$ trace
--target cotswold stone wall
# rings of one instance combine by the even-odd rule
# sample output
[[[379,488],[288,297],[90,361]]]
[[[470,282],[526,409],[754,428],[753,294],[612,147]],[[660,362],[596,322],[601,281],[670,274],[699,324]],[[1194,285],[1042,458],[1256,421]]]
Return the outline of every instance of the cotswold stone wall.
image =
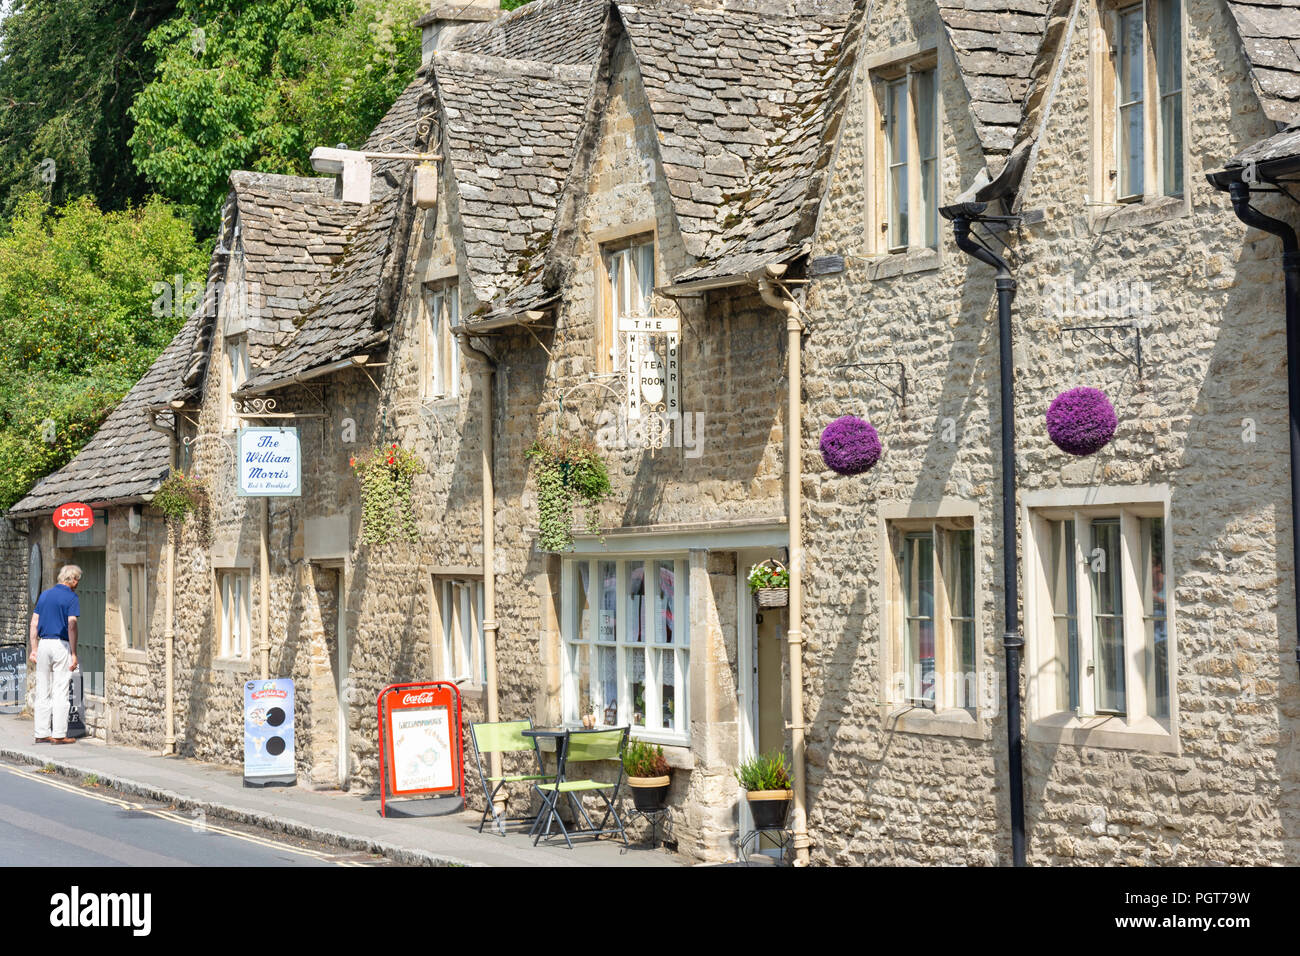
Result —
[[[29,600],[27,581],[28,558],[30,547],[28,536],[19,533],[8,520],[0,520],[0,567],[7,570],[0,578],[0,640],[7,642],[20,642],[28,639],[28,627],[32,606]]]
[[[300,499],[272,499],[270,506],[270,674],[297,680],[298,764],[302,779],[324,787],[337,783],[337,685],[344,688],[350,789],[372,791],[378,784],[374,698],[387,683],[444,678],[443,645],[434,639],[436,576],[481,576],[481,378],[464,355],[458,398],[429,401],[420,391],[421,285],[451,277],[465,257],[449,179],[437,210],[417,218],[386,366],[336,375],[278,392],[279,410],[324,416],[296,420],[304,451],[304,488]],[[490,338],[498,359],[493,377],[498,663],[501,717],[553,722],[560,718],[559,558],[536,552],[537,498],[525,453],[541,433],[598,439],[616,492],[600,513],[602,527],[617,528],[755,518],[779,520],[784,511],[781,454],[784,387],[783,322],[752,293],[684,301],[682,401],[698,417],[698,448],[671,447],[651,455],[625,442],[618,426],[620,401],[604,389],[583,387],[558,404],[560,393],[590,380],[596,361],[598,243],[613,232],[656,231],[659,284],[687,264],[633,58],[624,47],[615,55],[602,127],[589,155],[591,188],[579,199],[576,246],[553,330],[539,329],[545,350],[530,333],[511,329]],[[221,432],[221,383],[213,365],[200,409],[196,469],[212,486],[211,542],[200,541],[198,527],[187,523],[179,550],[177,582],[177,731],[183,751],[205,760],[235,764],[242,756],[241,684],[260,674],[258,540],[262,502],[233,495],[233,433]],[[730,774],[736,758],[735,561],[709,561],[701,550],[690,555],[692,748],[673,748],[675,835],[683,853],[718,860],[734,853],[737,788]],[[413,483],[420,542],[373,547],[359,543],[360,495],[348,458],[392,441],[414,450],[427,468]],[[216,570],[245,568],[251,587],[251,649],[246,661],[221,660],[216,625]],[[350,651],[346,674],[337,674],[336,575],[341,575],[343,624]],[[482,687],[463,685],[467,723],[485,715]],[[461,274],[462,316],[476,308],[469,282]],[[472,765],[467,776],[471,806],[481,805]]]
[[[1187,6],[1188,183],[1193,211],[1159,222],[1121,227],[1087,207],[1089,151],[1086,25],[1075,30],[1023,206],[1044,211],[1046,220],[1007,235],[1019,286],[1013,312],[1016,368],[1017,480],[1022,493],[1057,488],[1169,484],[1169,527],[1178,753],[1027,741],[1025,767],[1029,860],[1042,864],[1295,863],[1297,851],[1296,675],[1292,663],[1294,599],[1289,553],[1285,356],[1279,245],[1242,227],[1202,175],[1269,130],[1258,111],[1222,3],[1191,0]],[[809,570],[806,619],[811,824],[817,861],[828,863],[1007,863],[1010,857],[1002,648],[998,347],[992,270],[956,251],[947,228],[937,269],[881,279],[873,265],[850,258],[844,274],[817,280],[809,289],[804,457]],[[975,505],[981,676],[997,678],[997,712],[981,709],[977,732],[963,736],[899,729],[907,721],[883,705],[880,510],[942,500]],[[1132,319],[1072,315],[1062,306],[1089,289],[1149,289],[1144,378],[1105,348],[1071,344],[1060,326]],[[1100,386],[1113,398],[1121,423],[1115,441],[1093,459],[1071,460],[1047,440],[1042,416],[1053,396],[1077,383]],[[861,247],[863,120],[856,114],[848,124],[815,255],[852,254]],[[848,411],[867,416],[879,427],[885,456],[867,476],[845,480],[826,471],[815,448],[821,427]],[[960,89],[942,44],[945,172],[941,202],[951,202],[979,167]],[[909,389],[906,409],[873,384],[830,369],[844,354],[906,363]],[[867,51],[906,41],[902,4],[877,7]],[[1255,441],[1243,443],[1245,418],[1255,423]]]

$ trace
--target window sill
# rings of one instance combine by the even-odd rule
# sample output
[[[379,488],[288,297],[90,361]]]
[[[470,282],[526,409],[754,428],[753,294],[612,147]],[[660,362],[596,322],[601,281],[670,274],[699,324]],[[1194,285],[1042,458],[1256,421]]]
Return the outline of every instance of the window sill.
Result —
[[[902,275],[937,270],[941,265],[941,256],[937,249],[926,249],[877,255],[867,262],[866,277],[870,282]]]
[[[1130,229],[1145,228],[1190,215],[1191,210],[1186,196],[1161,196],[1138,202],[1111,207],[1102,207],[1101,211],[1094,211],[1091,215],[1091,232],[1104,234]]]
[[[440,395],[435,397],[426,397],[422,402],[423,409],[427,412],[438,412],[443,411],[449,408],[459,408],[459,395]]]
[[[679,735],[643,730],[633,727],[630,734],[632,739],[663,746],[665,757],[671,768],[689,770],[693,769],[695,764],[693,752],[690,748],[690,739]],[[553,752],[555,745],[554,738],[539,738],[539,748],[546,752]],[[570,730],[585,730],[579,722],[560,725]],[[592,729],[598,730],[615,729],[617,728],[602,725]]]
[[[1054,745],[1060,744],[1177,754],[1181,752],[1178,736],[1162,723],[1154,718],[1144,717],[1130,724],[1118,716],[1077,717],[1069,713],[1059,713],[1031,722],[1027,730],[1030,742]]]
[[[210,666],[212,670],[220,671],[239,672],[246,672],[252,670],[252,662],[251,658],[217,657],[212,660]]]
[[[981,721],[968,710],[957,708],[933,711],[926,708],[907,705],[887,704],[882,708],[885,724],[893,730],[902,732],[983,740],[987,737]]]
[[[122,659],[123,663],[142,664],[149,664],[147,649],[124,649]]]

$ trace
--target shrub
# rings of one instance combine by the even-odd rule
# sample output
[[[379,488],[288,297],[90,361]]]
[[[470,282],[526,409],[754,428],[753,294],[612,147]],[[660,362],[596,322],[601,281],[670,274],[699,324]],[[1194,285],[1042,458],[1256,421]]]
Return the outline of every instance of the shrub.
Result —
[[[754,756],[742,762],[735,772],[736,779],[747,792],[782,790],[791,789],[791,783],[784,753],[778,750]]]
[[[663,752],[662,746],[649,744],[642,741],[633,739],[628,744],[623,757],[624,768],[629,777],[653,777],[666,776],[671,772]]]

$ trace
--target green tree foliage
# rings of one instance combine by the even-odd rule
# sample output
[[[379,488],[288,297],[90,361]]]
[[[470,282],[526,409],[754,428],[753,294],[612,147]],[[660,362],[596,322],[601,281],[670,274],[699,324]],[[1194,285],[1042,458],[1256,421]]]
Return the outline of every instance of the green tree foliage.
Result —
[[[154,316],[155,285],[179,274],[194,282],[204,279],[207,259],[195,243],[191,225],[158,198],[125,211],[103,212],[88,198],[78,199],[55,211],[34,195],[20,201],[12,221],[0,230],[0,433],[0,509],[12,505],[39,478],[69,461],[93,434],[111,408],[139,378],[184,322],[184,314]]]
[[[133,128],[127,110],[153,70],[153,54],[143,47],[147,35],[174,12],[177,0],[26,0],[13,4],[0,24],[0,217],[11,216],[21,195],[35,189],[56,205],[81,195],[91,195],[103,208],[118,209],[144,198],[146,186],[133,164],[128,143]]]
[[[185,206],[203,232],[214,231],[233,169],[310,175],[309,154],[316,145],[359,144],[411,78],[420,61],[420,35],[409,24],[425,8],[421,0],[355,0],[180,0],[178,16],[154,29],[145,46],[158,57],[156,76],[137,97],[131,113],[137,125],[131,143],[137,166],[165,196]]]

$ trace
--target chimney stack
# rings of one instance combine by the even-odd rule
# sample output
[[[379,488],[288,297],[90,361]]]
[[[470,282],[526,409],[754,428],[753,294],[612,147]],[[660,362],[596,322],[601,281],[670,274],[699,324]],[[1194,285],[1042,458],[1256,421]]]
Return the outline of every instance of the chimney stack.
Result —
[[[422,61],[427,64],[432,57],[434,50],[445,47],[457,28],[472,24],[491,21],[502,15],[500,0],[434,0],[430,10],[415,20],[412,25],[422,30]]]

